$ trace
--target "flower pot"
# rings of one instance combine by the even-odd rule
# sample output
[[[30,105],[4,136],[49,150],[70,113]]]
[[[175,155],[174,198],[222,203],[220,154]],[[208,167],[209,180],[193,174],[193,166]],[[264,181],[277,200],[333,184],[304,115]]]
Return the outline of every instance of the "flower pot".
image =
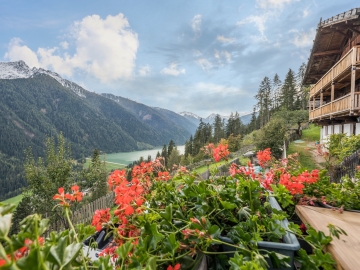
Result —
[[[294,269],[294,259],[296,251],[300,250],[300,245],[295,235],[291,233],[287,232],[283,239],[283,243],[274,242],[260,241],[258,243],[258,248],[276,252],[289,257],[290,259],[289,263],[290,267],[286,268],[283,267],[278,269]],[[278,210],[282,210],[276,199],[270,196],[269,201],[272,207]],[[281,223],[282,227],[287,229],[289,224],[288,220],[284,219]],[[223,251],[235,251],[235,248],[225,245],[223,247]],[[231,239],[226,237],[219,237],[220,240],[229,243],[233,243]],[[267,259],[267,263],[268,263],[270,267],[269,269],[274,269],[270,260],[271,259]],[[230,254],[230,257],[234,256]]]

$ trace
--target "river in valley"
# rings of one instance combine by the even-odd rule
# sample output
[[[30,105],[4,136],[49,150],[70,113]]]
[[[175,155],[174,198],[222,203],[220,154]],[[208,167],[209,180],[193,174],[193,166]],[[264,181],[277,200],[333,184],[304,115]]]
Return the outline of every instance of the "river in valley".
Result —
[[[152,160],[154,160],[158,151],[159,152],[161,153],[162,149],[162,147],[158,147],[150,150],[146,150],[129,152],[122,152],[118,153],[106,154],[106,161],[110,163],[115,163],[125,165],[131,164],[133,162],[139,160],[142,156],[146,161],[149,155],[151,155]],[[179,151],[181,155],[182,153],[183,155],[185,146],[181,145],[182,146],[176,146]]]

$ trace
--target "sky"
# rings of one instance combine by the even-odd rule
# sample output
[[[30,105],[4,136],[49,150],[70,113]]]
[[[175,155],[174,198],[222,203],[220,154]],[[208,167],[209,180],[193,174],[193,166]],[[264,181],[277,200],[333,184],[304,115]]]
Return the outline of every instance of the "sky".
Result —
[[[256,101],[254,97],[265,75],[272,79],[276,73],[283,79],[290,68],[297,72],[301,64],[307,62],[320,18],[326,19],[338,14],[360,6],[358,1],[341,0],[256,0],[252,1],[218,0],[104,0],[100,1],[88,0],[34,0],[0,0],[0,62],[24,60],[29,67],[41,67],[58,73],[63,77],[80,85],[91,92],[115,94],[154,107],[159,107],[177,112],[188,111],[205,118],[212,113],[228,115],[237,111],[241,114],[251,111]]]

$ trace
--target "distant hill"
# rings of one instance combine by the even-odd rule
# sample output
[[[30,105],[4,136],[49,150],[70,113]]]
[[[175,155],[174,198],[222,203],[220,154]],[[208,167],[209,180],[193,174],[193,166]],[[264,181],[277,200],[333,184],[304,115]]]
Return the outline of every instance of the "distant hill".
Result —
[[[90,92],[76,84],[62,78],[58,74],[41,69],[31,69],[23,61],[0,64],[0,200],[4,199],[5,195],[15,195],[17,190],[26,184],[21,168],[25,158],[24,150],[32,146],[35,156],[44,156],[44,142],[47,136],[62,133],[71,144],[74,158],[79,158],[90,155],[95,147],[106,153],[139,150],[167,144],[171,139],[177,144],[183,144],[190,136],[194,128],[193,124],[180,116],[172,118],[174,113],[165,110],[152,108],[120,97],[112,98]]]

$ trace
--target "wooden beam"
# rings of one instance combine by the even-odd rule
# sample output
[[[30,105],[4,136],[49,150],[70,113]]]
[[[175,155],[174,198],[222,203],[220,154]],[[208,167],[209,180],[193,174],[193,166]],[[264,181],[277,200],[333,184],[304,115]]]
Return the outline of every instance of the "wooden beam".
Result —
[[[348,29],[358,34],[360,34],[360,31],[352,27],[349,27]]]
[[[341,50],[328,50],[330,51],[319,52],[313,53],[313,56],[322,56],[334,54],[337,54],[341,53]]]
[[[345,37],[347,38],[351,38],[348,34],[344,33],[343,32],[339,30],[335,30],[335,32],[339,33]]]

